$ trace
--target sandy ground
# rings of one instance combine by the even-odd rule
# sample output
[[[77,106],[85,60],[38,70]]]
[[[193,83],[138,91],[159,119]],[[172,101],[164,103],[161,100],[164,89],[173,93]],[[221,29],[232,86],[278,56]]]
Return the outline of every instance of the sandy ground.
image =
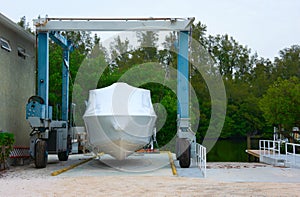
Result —
[[[16,178],[3,181],[1,179],[1,184],[0,188],[1,192],[0,196],[298,196],[300,191],[299,184],[287,183],[249,183],[245,182],[241,183],[235,183],[208,181],[204,179],[197,179],[177,177],[115,177],[89,177],[53,179],[32,178],[26,179]]]
[[[269,182],[246,182],[217,180],[216,178],[194,178],[170,176],[136,176],[132,175],[120,176],[80,176],[76,177],[58,176],[54,177],[50,175],[52,169],[48,168],[42,169],[35,169],[33,164],[23,166],[13,167],[4,172],[0,172],[0,196],[76,196],[168,196],[300,196],[300,183],[271,181]],[[221,173],[226,172],[230,169],[240,170],[238,171],[243,174],[243,169],[258,169],[271,168],[267,165],[258,163],[208,163],[208,172],[211,170],[220,170],[215,172]],[[57,163],[58,166],[62,164]]]

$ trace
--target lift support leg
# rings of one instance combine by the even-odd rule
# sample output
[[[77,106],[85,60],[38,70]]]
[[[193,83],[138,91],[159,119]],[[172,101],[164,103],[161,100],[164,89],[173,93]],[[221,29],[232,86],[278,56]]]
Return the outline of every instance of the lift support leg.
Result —
[[[189,110],[189,59],[188,55],[189,51],[189,31],[180,31],[179,36],[178,56],[177,79],[177,93],[178,97],[177,114],[178,117],[177,122],[177,132],[176,149],[176,153],[179,163],[182,168],[189,168],[192,154],[191,153],[191,144],[195,142],[195,136],[190,127]]]
[[[47,163],[48,152],[51,153],[57,154],[60,161],[64,161],[68,160],[69,152],[71,149],[70,129],[68,124],[69,82],[69,52],[73,50],[73,44],[60,34],[56,32],[43,32],[38,32],[38,96],[33,96],[28,100],[28,104],[26,106],[26,118],[33,129],[30,135],[31,136],[30,147],[30,154],[35,160],[35,164],[37,168],[42,168],[46,167]],[[62,115],[61,120],[52,120],[52,108],[49,104],[49,37],[63,48],[62,78]]]

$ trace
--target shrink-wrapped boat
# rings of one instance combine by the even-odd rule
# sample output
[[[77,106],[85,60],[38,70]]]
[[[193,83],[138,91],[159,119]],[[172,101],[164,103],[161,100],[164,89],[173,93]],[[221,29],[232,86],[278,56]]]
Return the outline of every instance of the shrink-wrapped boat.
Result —
[[[87,131],[88,140],[94,151],[98,152],[103,152],[112,156],[120,160],[124,159],[135,151],[140,149],[149,143],[150,139],[153,134],[155,125],[156,117],[152,104],[149,90],[134,87],[124,83],[115,83],[110,86],[104,88],[91,90],[89,92],[89,98],[84,116],[83,117]]]

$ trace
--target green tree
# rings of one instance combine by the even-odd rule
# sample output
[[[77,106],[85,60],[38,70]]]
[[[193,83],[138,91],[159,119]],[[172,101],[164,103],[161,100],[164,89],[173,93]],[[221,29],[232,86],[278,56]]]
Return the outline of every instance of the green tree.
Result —
[[[201,45],[206,47],[208,43],[208,40],[206,36],[207,31],[207,27],[204,23],[203,25],[200,21],[197,23],[192,25],[192,38],[199,42]]]
[[[140,49],[138,50],[140,53],[140,58],[141,58],[146,62],[153,61],[157,61],[157,49],[158,33],[153,31],[143,31],[141,32],[137,32],[137,40],[140,45]]]
[[[300,126],[300,83],[299,78],[295,77],[291,77],[290,79],[283,79],[279,78],[267,91],[267,92],[259,102],[259,108],[263,111],[263,115],[265,119],[269,125],[278,126],[280,132],[291,140],[293,140],[289,134],[293,126]],[[287,132],[282,131],[283,127]]]
[[[123,42],[121,39],[119,35],[115,38],[114,39],[114,43],[113,41],[110,45],[111,53],[111,59],[115,59],[122,55],[126,53],[130,50],[129,40],[126,38]]]
[[[251,78],[250,82],[251,86],[251,92],[257,97],[261,97],[267,90],[270,85],[275,81],[274,70],[274,66],[272,62],[268,59],[261,58],[261,59],[256,60],[255,66],[252,71],[251,74]]]
[[[153,31],[144,31],[140,32],[137,32],[137,37],[139,44],[140,42],[140,47],[157,47],[158,35],[158,33]]]
[[[110,42],[111,59],[112,63],[111,64],[113,68],[122,69],[124,69],[129,68],[127,67],[131,65],[128,65],[130,57],[130,53],[129,52],[131,47],[129,44],[129,40],[126,38],[123,42],[120,37],[121,36],[117,36],[111,44]]]
[[[300,78],[300,46],[298,45],[294,45],[289,48],[286,48],[282,50],[279,52],[280,56],[275,58],[274,62],[276,69],[276,73],[275,73],[277,77],[281,77],[283,79],[287,79],[293,76]]]
[[[29,24],[30,23],[26,21],[26,17],[25,16],[21,17],[19,22],[16,23],[27,31],[32,34],[34,34],[34,32],[31,28]]]
[[[166,34],[165,41],[161,44],[165,47],[164,48],[170,51],[176,51],[175,45],[176,43],[177,37],[176,32],[170,32],[167,36]]]
[[[91,44],[91,49],[88,54],[88,57],[93,58],[97,58],[98,56],[102,56],[102,57],[106,59],[104,60],[109,60],[108,53],[105,47],[103,46],[101,42],[100,37],[98,37],[96,33],[95,35],[94,33],[93,44]]]
[[[54,107],[53,114],[55,118],[60,119],[61,115],[60,107],[61,103],[62,93],[62,64],[63,60],[62,58],[63,54],[63,50],[59,45],[52,41],[50,41],[49,44],[49,87],[49,100],[50,104]],[[74,51],[70,53],[69,62],[70,67],[69,68],[70,79],[69,94],[70,98],[72,98],[73,88],[73,82],[77,75],[77,72],[81,65],[83,61],[87,56],[91,54],[92,45],[94,45],[93,40],[89,34],[89,32],[61,32],[67,39],[72,41],[75,45]]]
[[[209,36],[208,44],[208,48],[211,52],[215,58],[219,65],[219,70],[222,76],[223,76],[227,79],[233,78],[238,79],[246,80],[249,76],[252,69],[254,65],[255,56],[250,55],[251,51],[249,48],[239,44],[234,38],[227,35],[222,36],[218,35],[216,36]]]
[[[76,111],[77,115],[75,121],[77,125],[84,125],[82,118],[85,111],[85,103],[88,99],[89,94],[89,90],[111,85],[111,83],[104,82],[100,79],[106,79],[111,74],[108,69],[108,65],[106,55],[106,50],[101,44],[100,40],[95,35],[94,40],[94,46],[90,53],[82,60],[76,72],[76,77],[73,85],[71,90],[72,92],[72,102],[76,104]]]

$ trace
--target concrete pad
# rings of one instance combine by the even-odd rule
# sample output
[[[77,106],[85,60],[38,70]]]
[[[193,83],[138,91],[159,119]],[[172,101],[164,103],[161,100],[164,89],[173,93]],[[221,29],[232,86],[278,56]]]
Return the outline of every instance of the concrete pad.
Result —
[[[207,179],[210,180],[226,182],[267,182],[290,183],[300,183],[300,169],[286,168],[279,167],[275,167],[271,165],[265,165],[260,167],[234,168],[223,168],[211,169],[207,169],[206,174]]]
[[[109,155],[105,154],[99,158],[96,158],[88,162],[68,171],[61,174],[59,176],[69,177],[82,176],[109,176],[132,175],[137,176],[141,175],[146,176],[173,176],[169,161],[168,154],[164,153],[157,154],[159,153],[148,154],[140,153],[136,153],[123,160],[117,160]]]
[[[177,173],[179,177],[183,177],[200,178],[204,178],[203,174],[200,169],[200,167],[199,169],[196,165],[190,164],[192,165],[188,168],[181,168],[179,164],[179,161],[177,160],[175,160],[174,163],[176,167]]]
[[[276,167],[270,165],[258,163],[218,162],[214,164],[212,163],[208,163],[208,167],[206,171],[206,178],[204,178],[199,168],[193,165],[189,168],[180,168],[178,161],[174,160],[178,177],[185,177],[198,178],[209,181],[226,182],[262,182],[295,183],[300,183],[300,169]],[[168,153],[159,153],[161,154],[154,153],[150,154],[144,153],[137,153],[122,161],[117,160],[108,155],[104,155],[99,159],[94,159],[75,168],[61,174],[57,177],[70,177],[93,176],[156,176],[163,177],[161,176],[174,177],[169,161]],[[80,162],[90,158],[94,155],[85,155],[70,155],[69,160],[64,162],[58,161],[57,156],[49,156],[47,168],[43,170],[41,169],[34,169],[36,173],[41,170],[45,173],[50,175],[50,172],[61,169]],[[175,155],[173,154],[173,159],[175,159]]]
[[[48,160],[47,167],[48,171],[54,171],[59,170],[66,167],[76,164],[80,162],[91,158],[95,156],[92,154],[70,154],[68,160],[66,161],[59,161],[58,156],[56,155],[48,155]]]

